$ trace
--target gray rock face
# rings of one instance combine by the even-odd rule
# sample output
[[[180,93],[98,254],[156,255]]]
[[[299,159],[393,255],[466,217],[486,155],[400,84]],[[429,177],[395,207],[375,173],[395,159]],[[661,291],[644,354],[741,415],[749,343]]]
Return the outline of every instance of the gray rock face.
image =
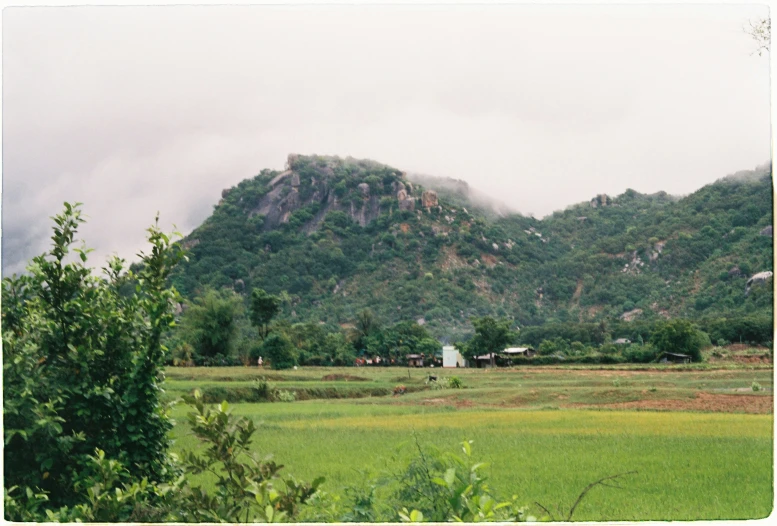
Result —
[[[773,273],[770,271],[764,271],[754,275],[748,280],[746,284],[745,295],[748,295],[752,286],[756,286],[764,284],[768,281],[773,277]]]
[[[415,198],[411,197],[407,198],[399,201],[399,208],[400,210],[404,210],[413,211],[415,208]]]
[[[287,165],[288,169],[294,169],[297,164],[299,160],[300,156],[299,154],[293,154],[293,153],[288,155],[287,160]]]
[[[728,276],[731,277],[737,277],[741,276],[741,271],[739,267],[735,265],[735,266],[731,268],[728,272]]]
[[[262,197],[249,213],[249,216],[258,215],[264,216],[263,231],[268,231],[287,221],[292,213],[299,208],[312,204],[319,205],[317,213],[301,227],[302,232],[310,233],[318,229],[327,214],[335,210],[344,212],[361,225],[365,226],[380,215],[380,201],[383,196],[382,187],[373,190],[367,182],[358,184],[355,195],[361,199],[352,200],[353,195],[349,189],[347,199],[340,199],[335,195],[334,188],[338,171],[347,165],[349,170],[363,171],[383,165],[369,161],[322,156],[309,157],[291,153],[287,160],[287,169],[273,178],[269,183],[270,191]],[[398,192],[404,190],[404,183],[394,179],[393,183]],[[415,205],[408,203],[400,206],[412,210]]]
[[[769,225],[760,231],[760,235],[763,236],[773,237],[773,229],[772,225]]]
[[[593,199],[592,199],[590,203],[592,207],[596,208],[600,206],[605,207],[612,203],[607,195],[608,194],[599,194]]]

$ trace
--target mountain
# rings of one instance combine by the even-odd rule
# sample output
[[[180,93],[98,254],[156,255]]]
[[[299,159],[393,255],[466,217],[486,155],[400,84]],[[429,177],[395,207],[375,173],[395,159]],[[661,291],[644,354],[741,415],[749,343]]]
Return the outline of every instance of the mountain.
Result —
[[[605,319],[644,320],[682,316],[696,319],[753,314],[772,315],[772,280],[767,273],[773,270],[771,166],[726,177],[681,199],[662,192],[646,196],[630,189],[618,196],[599,195],[539,220],[518,214],[485,198],[462,181],[407,174],[374,161],[291,154],[284,172],[268,170],[225,191],[210,217],[184,240],[190,260],[176,269],[172,283],[190,299],[208,287],[229,288],[246,295],[255,287],[290,296],[284,312],[292,321],[318,321],[334,324],[350,324],[361,309],[369,306],[384,323],[417,319],[439,338],[452,341],[467,331],[470,317],[483,315],[512,316],[519,326],[556,322],[585,322]]]

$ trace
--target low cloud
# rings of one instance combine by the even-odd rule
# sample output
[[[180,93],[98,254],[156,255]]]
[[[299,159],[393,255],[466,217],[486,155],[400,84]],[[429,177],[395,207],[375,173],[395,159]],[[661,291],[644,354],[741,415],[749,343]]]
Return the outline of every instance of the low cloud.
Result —
[[[20,271],[31,257],[48,247],[50,219],[65,201],[80,201],[89,220],[82,232],[98,264],[113,252],[131,260],[143,245],[144,231],[159,210],[162,225],[187,233],[208,216],[223,190],[266,168],[281,169],[289,152],[314,153],[374,159],[406,171],[460,179],[482,194],[524,214],[542,216],[600,193],[617,194],[630,187],[641,192],[688,193],[724,175],[762,163],[770,154],[768,61],[752,54],[753,44],[741,29],[748,20],[769,14],[760,6],[475,6],[313,6],[118,8],[9,8],[3,11],[3,274]]]

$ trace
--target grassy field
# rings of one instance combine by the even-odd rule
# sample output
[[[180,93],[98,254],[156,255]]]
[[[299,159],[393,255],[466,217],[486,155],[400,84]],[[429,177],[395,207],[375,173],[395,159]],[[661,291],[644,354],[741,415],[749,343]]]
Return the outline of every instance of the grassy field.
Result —
[[[638,471],[621,482],[622,489],[596,487],[576,510],[575,520],[673,520],[762,518],[772,510],[773,446],[772,371],[771,367],[695,368],[676,366],[662,369],[621,367],[595,369],[550,367],[509,370],[411,370],[395,368],[308,368],[280,373],[266,370],[264,376],[278,389],[301,392],[325,387],[348,396],[362,395],[370,389],[391,389],[399,383],[420,389],[407,395],[297,401],[290,403],[233,403],[235,414],[249,416],[259,425],[254,447],[261,454],[271,453],[291,474],[308,480],[323,474],[327,479],[324,489],[335,494],[365,478],[362,472],[395,472],[414,452],[412,446],[416,437],[421,444],[452,450],[464,439],[474,440],[475,458],[491,463],[488,472],[493,486],[504,498],[515,494],[528,504],[538,502],[549,509],[568,509],[585,485],[609,474]],[[250,388],[260,371],[246,368],[168,369],[167,391],[170,396],[205,386]],[[431,389],[423,382],[430,371],[443,376],[454,374],[462,379],[466,389]],[[176,450],[197,448],[183,417],[188,409],[177,405]],[[755,393],[751,387],[755,381],[764,389]]]

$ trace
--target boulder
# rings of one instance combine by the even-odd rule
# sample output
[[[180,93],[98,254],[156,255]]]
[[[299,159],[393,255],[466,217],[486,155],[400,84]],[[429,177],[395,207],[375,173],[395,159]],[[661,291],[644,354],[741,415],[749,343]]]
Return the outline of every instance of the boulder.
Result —
[[[367,198],[369,198],[370,194],[370,188],[369,184],[365,183],[359,183],[358,188],[361,193],[362,197]]]
[[[620,315],[620,319],[626,321],[631,321],[635,318],[643,313],[643,309],[636,308],[635,309],[625,312],[624,313]]]
[[[399,208],[400,210],[404,210],[413,211],[415,208],[415,198],[410,197],[399,201]]]
[[[299,174],[295,173],[293,173],[291,179],[291,186],[294,187],[299,187],[300,185],[300,178]]]
[[[741,276],[741,270],[739,267],[735,265],[735,266],[731,268],[728,272],[728,276],[731,277],[737,277]]]
[[[287,167],[288,169],[292,169],[295,167],[299,160],[300,156],[299,154],[295,154],[291,153],[293,154],[288,154],[287,161]]]
[[[773,237],[773,229],[772,225],[769,225],[760,231],[760,235],[763,236]]]
[[[769,271],[764,271],[754,275],[747,281],[746,286],[745,293],[746,297],[749,294],[750,290],[753,285],[759,285],[764,284],[773,277],[773,272]]]
[[[400,202],[407,199],[408,196],[406,191],[403,189],[402,189],[397,192],[397,198]]]
[[[428,208],[438,206],[437,193],[432,190],[427,190],[422,193],[421,199],[423,207]]]

